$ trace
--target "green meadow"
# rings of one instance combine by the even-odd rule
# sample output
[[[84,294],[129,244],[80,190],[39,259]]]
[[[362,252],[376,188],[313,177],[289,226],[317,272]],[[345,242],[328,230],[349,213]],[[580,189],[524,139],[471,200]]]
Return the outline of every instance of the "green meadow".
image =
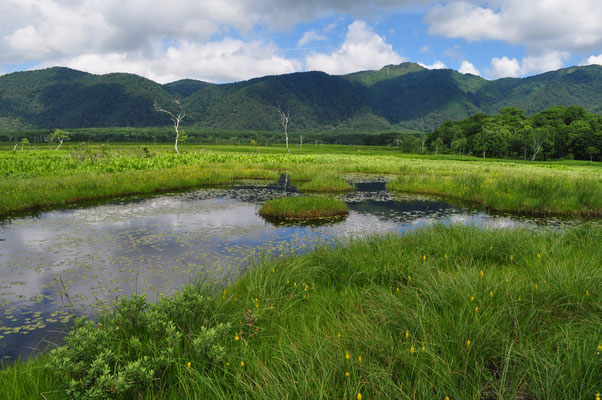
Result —
[[[225,184],[246,179],[276,179],[282,174],[288,174],[302,192],[342,192],[354,189],[344,178],[351,174],[387,175],[395,179],[387,187],[392,191],[429,194],[453,198],[494,210],[512,211],[526,214],[599,216],[602,212],[602,169],[598,163],[574,161],[532,162],[452,156],[422,156],[402,154],[393,148],[326,145],[322,146],[305,146],[303,152],[296,150],[289,156],[283,147],[195,145],[182,146],[183,154],[176,155],[169,145],[82,145],[72,144],[57,151],[31,147],[12,152],[12,147],[4,146],[0,152],[0,213],[71,204],[83,201],[127,195]]]

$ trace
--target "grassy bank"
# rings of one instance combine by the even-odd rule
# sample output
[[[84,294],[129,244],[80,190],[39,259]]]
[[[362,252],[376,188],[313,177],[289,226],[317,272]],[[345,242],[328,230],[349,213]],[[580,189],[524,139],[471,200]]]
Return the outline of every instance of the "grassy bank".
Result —
[[[277,219],[308,220],[348,216],[349,210],[345,202],[338,199],[322,196],[299,196],[297,197],[287,197],[269,200],[263,204],[259,212],[261,216]]]
[[[0,214],[36,207],[63,205],[98,198],[229,183],[243,178],[275,179],[282,173],[289,173],[300,190],[333,192],[353,189],[342,177],[355,173],[399,176],[398,180],[388,186],[392,190],[437,194],[454,197],[495,209],[538,214],[591,215],[598,216],[602,214],[602,168],[596,163],[572,162],[529,163],[518,161],[488,160],[454,157],[433,158],[402,154],[383,149],[370,149],[352,152],[349,146],[317,147],[308,153],[287,155],[284,148],[268,147],[181,146],[185,154],[175,155],[169,146],[89,146],[82,149],[76,145],[58,151],[44,150],[0,151]]]
[[[602,230],[595,224],[563,231],[487,230],[472,227],[439,225],[400,236],[372,237],[332,249],[323,249],[301,257],[265,260],[219,293],[194,288],[150,306],[140,297],[121,302],[114,312],[97,323],[80,321],[78,330],[71,333],[68,347],[41,358],[0,370],[0,399],[61,398],[69,387],[72,395],[86,393],[92,398],[230,398],[268,399],[281,398],[373,398],[428,399],[534,398],[593,399],[600,390],[599,370],[602,339],[602,272]]]

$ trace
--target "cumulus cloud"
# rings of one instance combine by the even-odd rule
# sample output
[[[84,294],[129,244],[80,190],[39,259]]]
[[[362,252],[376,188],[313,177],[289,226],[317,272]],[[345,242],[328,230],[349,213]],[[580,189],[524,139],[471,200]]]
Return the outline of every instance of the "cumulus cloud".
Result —
[[[494,57],[491,61],[491,74],[494,79],[506,77],[517,77],[535,73],[540,73],[548,71],[555,70],[562,68],[566,59],[568,59],[569,54],[564,52],[550,52],[539,56],[529,56],[524,58],[520,61],[515,58],[510,59],[505,56],[500,58]]]
[[[421,63],[417,63],[420,65],[425,68],[430,69],[444,69],[448,67],[442,62],[443,61],[438,60],[433,63],[434,64],[428,65]]]
[[[602,47],[602,5],[599,0],[573,0],[569,7],[564,0],[531,1],[517,0],[491,0],[483,2],[493,5],[489,7],[480,5],[473,1],[448,2],[447,4],[434,6],[426,15],[425,20],[430,26],[429,33],[451,38],[463,38],[470,41],[491,40],[502,40],[514,44],[525,45],[528,51],[533,53],[551,51],[567,51],[588,52]]]
[[[345,40],[340,48],[329,54],[313,53],[307,56],[305,60],[307,70],[320,70],[332,74],[344,74],[361,70],[378,69],[388,64],[398,64],[406,60],[395,52],[390,44],[387,44],[382,37],[377,34],[363,21],[354,21],[348,28]]]
[[[212,82],[228,82],[247,79],[263,75],[280,74],[295,72],[301,69],[301,65],[298,61],[284,58],[276,55],[277,51],[273,46],[264,44],[260,42],[245,42],[238,40],[227,38],[220,41],[201,44],[190,42],[186,42],[176,47],[170,47],[165,50],[158,48],[152,53],[144,52],[129,53],[125,52],[116,52],[102,55],[94,54],[86,54],[61,60],[60,64],[73,68],[99,74],[109,71],[116,71],[133,73],[147,77],[161,83],[171,82],[186,77],[190,77]]]
[[[480,72],[478,70],[473,64],[466,60],[463,60],[461,64],[460,68],[458,71],[463,74],[470,74],[480,76]]]
[[[589,57],[584,65],[602,65],[602,54],[598,54],[600,55],[593,55]]]

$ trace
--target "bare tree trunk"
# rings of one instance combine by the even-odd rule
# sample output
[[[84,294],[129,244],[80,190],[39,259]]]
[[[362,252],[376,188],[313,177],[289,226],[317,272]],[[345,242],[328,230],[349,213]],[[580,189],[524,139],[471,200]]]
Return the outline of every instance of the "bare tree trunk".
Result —
[[[178,155],[179,153],[178,147],[179,133],[179,125],[186,115],[183,111],[180,103],[178,99],[174,99],[174,103],[178,106],[179,110],[177,115],[173,113],[158,106],[158,104],[155,100],[154,106],[155,110],[159,112],[163,112],[169,115],[173,123],[176,134],[175,143],[175,150]]]
[[[286,113],[281,110],[280,106],[278,106],[278,111],[280,115],[281,119],[281,123],[284,129],[286,146],[288,154],[290,154],[288,135],[287,129],[288,129],[289,118],[290,114],[290,110],[288,108],[286,112]]]
[[[13,151],[16,151],[17,145],[18,147],[19,142],[16,142],[13,148]]]
[[[540,151],[542,148],[544,140],[542,139],[534,139],[532,144],[533,154],[531,160],[531,161],[535,161],[537,155]]]
[[[55,150],[58,150],[61,146],[63,144],[63,140],[60,138],[58,138],[59,142],[59,144]]]
[[[302,152],[303,140],[303,136],[301,133],[300,138],[300,152]]]

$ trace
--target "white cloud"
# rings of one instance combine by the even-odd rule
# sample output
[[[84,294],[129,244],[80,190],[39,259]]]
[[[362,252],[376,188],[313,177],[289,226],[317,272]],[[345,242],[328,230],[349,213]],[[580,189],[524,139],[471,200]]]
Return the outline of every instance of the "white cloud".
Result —
[[[494,57],[491,61],[491,74],[494,79],[505,77],[515,77],[524,76],[528,74],[540,73],[559,69],[563,67],[565,60],[569,57],[568,53],[560,52],[551,52],[540,56],[529,56],[524,58],[520,61],[515,58],[511,59],[505,56],[501,58]]]
[[[313,53],[306,57],[305,61],[307,70],[320,70],[332,74],[343,74],[361,70],[378,69],[388,64],[397,64],[406,60],[393,50],[391,45],[387,44],[382,37],[373,32],[364,21],[356,21],[348,26],[348,31],[344,42],[339,49],[329,54]]]
[[[494,79],[502,78],[507,77],[519,77],[521,74],[521,67],[519,61],[515,58],[510,59],[505,56],[501,58],[494,57],[491,61],[491,74]]]
[[[227,38],[217,42],[210,42],[202,44],[186,42],[177,47],[169,47],[166,51],[158,47],[152,54],[139,52],[135,53],[116,52],[103,55],[93,54],[86,54],[62,60],[58,64],[73,68],[99,74],[114,71],[133,73],[147,77],[161,83],[166,83],[186,77],[212,82],[228,82],[249,79],[258,76],[296,72],[301,69],[301,65],[298,61],[284,58],[277,55],[277,49],[273,46],[264,44],[260,42],[245,42],[238,40]]]
[[[460,68],[458,71],[463,74],[470,74],[480,76],[480,72],[475,67],[473,64],[466,60],[463,60],[461,64]]]
[[[428,65],[421,63],[417,63],[420,65],[425,68],[432,70],[433,69],[444,69],[448,67],[442,62],[443,61],[438,60],[433,63],[434,64]]]
[[[602,65],[602,54],[598,54],[600,55],[593,55],[589,57],[584,65]]]
[[[526,47],[528,52],[542,54],[548,51],[564,52],[568,51],[585,52],[602,48],[602,3],[598,0],[573,0],[569,6],[565,0],[528,1],[520,0],[487,0],[478,2],[472,1],[449,2],[445,5],[434,6],[426,15],[425,21],[430,24],[429,33],[451,38],[463,38],[470,41],[491,40],[500,40]],[[483,7],[481,3],[489,3],[493,7]]]
[[[319,33],[314,29],[311,30],[306,32],[305,32],[301,39],[297,42],[297,46],[299,47],[303,47],[309,43],[316,41],[323,41],[328,39],[325,35]]]
[[[421,53],[425,53],[429,51],[430,49],[430,45],[425,45],[421,47],[420,52]]]

